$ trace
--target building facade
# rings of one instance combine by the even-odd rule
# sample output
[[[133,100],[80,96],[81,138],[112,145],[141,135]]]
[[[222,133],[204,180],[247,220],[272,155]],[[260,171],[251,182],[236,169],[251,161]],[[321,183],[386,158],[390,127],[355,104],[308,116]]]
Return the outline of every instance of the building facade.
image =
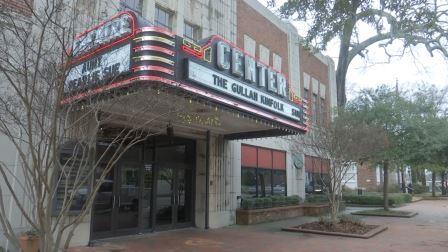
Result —
[[[309,53],[300,45],[300,38],[294,25],[280,19],[256,0],[167,0],[117,1],[98,1],[92,6],[89,0],[84,3],[91,11],[90,15],[106,22],[81,34],[78,38],[84,38],[110,24],[125,22],[129,31],[117,30],[117,39],[93,49],[79,39],[79,65],[74,65],[68,76],[65,105],[111,89],[144,92],[140,89],[126,89],[145,83],[155,87],[148,90],[148,97],[155,96],[162,92],[168,100],[188,110],[171,117],[161,117],[151,128],[156,131],[162,132],[135,146],[124,155],[101,187],[91,213],[79,227],[72,241],[72,245],[86,245],[92,240],[113,236],[187,227],[215,228],[236,224],[235,212],[244,197],[263,197],[271,195],[298,195],[303,199],[315,176],[328,171],[329,162],[297,147],[294,141],[294,135],[306,133],[310,127],[331,121],[331,110],[336,104],[335,70],[333,61],[327,56]],[[89,71],[74,71],[87,65],[93,68],[110,69],[120,81],[106,87],[101,85],[101,77],[92,85]],[[108,112],[125,116],[132,109],[133,101],[129,100],[129,107],[120,107]],[[108,63],[91,64],[100,56],[109,59]],[[115,126],[126,127],[127,120],[124,116],[123,122],[117,121]],[[98,151],[101,152],[102,134],[98,133]],[[15,154],[7,154],[1,161],[9,159]]]

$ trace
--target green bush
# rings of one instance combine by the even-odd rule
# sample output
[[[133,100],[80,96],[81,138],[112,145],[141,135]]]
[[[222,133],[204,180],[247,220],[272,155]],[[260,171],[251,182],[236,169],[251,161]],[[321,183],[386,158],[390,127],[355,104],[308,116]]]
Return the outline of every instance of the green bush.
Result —
[[[366,225],[359,217],[348,215],[343,215],[339,216],[339,223],[344,223],[351,224],[362,227],[365,227]]]
[[[288,204],[287,200],[287,196],[279,196],[280,200],[281,206],[284,206]]]
[[[271,197],[272,201],[272,205],[273,207],[277,207],[280,206],[280,200],[279,196],[273,196]]]
[[[413,191],[413,193],[416,194],[420,194],[425,193],[429,191],[429,188],[427,186],[419,184],[414,184],[412,185]]]
[[[305,201],[311,203],[326,203],[328,202],[328,198],[327,195],[317,194],[309,194],[311,195],[307,195]]]
[[[289,196],[288,195],[287,200],[288,205],[296,205],[300,203],[300,197],[296,195],[291,195],[293,196]]]
[[[264,202],[264,208],[271,208],[272,206],[272,198],[268,197],[264,197],[266,198],[263,198]]]
[[[277,196],[272,196],[260,198],[243,198],[241,202],[241,208],[245,210],[255,209],[262,208],[268,208],[289,205],[296,205],[301,204],[302,200],[299,196],[296,195],[288,196],[275,195]]]
[[[383,196],[379,195],[364,195],[360,196],[358,195],[344,195],[343,198],[344,201],[349,204],[366,205],[383,205],[384,201]],[[412,196],[408,194],[390,194],[388,199],[389,205],[398,205],[411,202],[412,198]]]
[[[243,199],[241,203],[241,207],[246,210],[254,209],[255,207],[255,199],[253,198],[246,198],[244,199]]]
[[[255,198],[255,208],[263,208],[264,206],[264,199],[262,198]]]

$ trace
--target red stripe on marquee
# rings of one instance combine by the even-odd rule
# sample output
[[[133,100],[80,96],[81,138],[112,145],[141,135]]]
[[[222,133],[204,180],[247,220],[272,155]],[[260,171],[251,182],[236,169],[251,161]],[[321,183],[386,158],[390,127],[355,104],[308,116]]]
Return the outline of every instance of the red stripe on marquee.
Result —
[[[171,50],[159,46],[147,45],[143,45],[145,46],[141,46],[135,47],[133,48],[135,52],[144,51],[155,51],[167,54],[167,55],[174,56],[175,54],[175,52]]]
[[[175,36],[176,35],[169,30],[161,27],[151,26],[153,27],[142,27],[136,30],[138,31],[135,32],[139,33],[146,32],[158,32],[171,37],[174,38]]]
[[[146,71],[144,70],[152,71],[156,71],[166,73],[172,75],[174,75],[174,71],[170,69],[163,67],[159,66],[155,66],[149,65],[151,66],[138,66],[131,69],[135,72],[140,71]]]

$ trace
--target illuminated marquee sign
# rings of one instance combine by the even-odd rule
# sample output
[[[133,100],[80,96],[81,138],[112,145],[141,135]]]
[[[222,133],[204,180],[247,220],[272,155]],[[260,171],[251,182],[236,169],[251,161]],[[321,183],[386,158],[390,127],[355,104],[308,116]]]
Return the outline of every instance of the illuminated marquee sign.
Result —
[[[138,87],[147,88],[148,85],[138,85],[142,83],[149,84],[149,86],[168,85],[184,92],[196,95],[202,99],[213,102],[256,116],[273,121],[290,129],[306,131],[307,127],[305,108],[300,102],[289,101],[289,95],[287,79],[283,74],[272,69],[248,55],[234,45],[218,36],[213,36],[199,44],[175,35],[166,29],[149,25],[136,17],[131,12],[125,11],[119,13],[107,21],[77,36],[73,49],[74,63],[67,76],[64,87],[65,98],[60,103],[65,104],[84,99],[89,96],[103,94],[107,96],[112,93],[119,94],[132,86],[132,92],[138,92]]]
[[[73,46],[73,56],[77,57],[95,49],[103,45],[113,42],[120,38],[130,35],[134,32],[135,27],[135,22],[134,18],[132,14],[127,12],[123,12],[118,15],[110,20],[100,24],[100,25],[77,36],[74,41]]]
[[[131,47],[129,43],[125,45],[103,54],[97,55],[82,63],[74,67],[70,70],[65,82],[64,89],[65,93],[82,89],[91,88],[102,84],[106,81],[130,70],[130,57]]]
[[[263,92],[251,86],[229,77],[211,70],[204,66],[193,61],[189,60],[188,63],[188,79],[195,82],[217,91],[237,98],[244,101],[275,113],[277,113],[295,121],[301,121],[301,110],[297,106],[297,105],[286,102],[268,93]]]
[[[305,116],[303,107],[289,100],[287,80],[283,74],[272,69],[260,62],[258,62],[252,57],[244,53],[239,49],[219,37],[212,37],[205,45],[200,46],[186,40],[182,40],[182,50],[195,58],[188,57],[185,67],[185,73],[181,74],[187,80],[230,97],[237,99],[261,109],[275,114],[301,124],[305,124]]]
[[[271,69],[268,69],[266,65],[255,61],[255,59],[248,55],[242,53],[238,48],[233,48],[223,41],[216,42],[216,65],[218,69],[225,71],[230,71],[231,74],[236,77],[241,78],[245,81],[251,84],[255,84],[262,89],[267,89],[269,92],[274,93],[282,97],[287,97],[287,85],[285,76]]]

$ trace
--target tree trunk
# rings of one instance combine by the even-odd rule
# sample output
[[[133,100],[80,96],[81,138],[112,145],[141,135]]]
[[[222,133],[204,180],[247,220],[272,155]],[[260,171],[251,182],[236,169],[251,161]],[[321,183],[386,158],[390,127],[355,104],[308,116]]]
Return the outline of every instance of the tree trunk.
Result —
[[[405,193],[406,193],[406,185],[404,173],[405,172],[404,169],[401,169],[401,182],[402,192]]]
[[[446,181],[446,173],[447,172],[443,171],[441,173],[441,180],[442,188],[441,186],[442,194],[442,195],[446,195],[447,194]]]
[[[384,175],[383,182],[383,191],[384,205],[384,209],[385,211],[389,211],[388,192],[389,174],[389,163],[386,159],[386,161],[384,161],[383,170],[383,177]]]
[[[417,182],[418,175],[417,171],[415,167],[411,167],[411,178],[412,184],[416,184]]]
[[[434,170],[432,173],[432,197],[435,197],[436,195],[435,191],[436,189],[436,173]]]
[[[426,187],[426,176],[425,169],[424,169],[420,172],[421,182],[425,189],[425,192],[427,192]]]
[[[340,46],[338,63],[336,71],[336,77],[337,97],[337,101],[338,107],[344,107],[346,103],[346,91],[345,87],[346,83],[346,78],[348,67],[350,63],[349,58],[350,44],[355,22],[356,22],[354,15],[353,19],[347,21],[344,26],[343,32],[341,36],[341,41]]]

